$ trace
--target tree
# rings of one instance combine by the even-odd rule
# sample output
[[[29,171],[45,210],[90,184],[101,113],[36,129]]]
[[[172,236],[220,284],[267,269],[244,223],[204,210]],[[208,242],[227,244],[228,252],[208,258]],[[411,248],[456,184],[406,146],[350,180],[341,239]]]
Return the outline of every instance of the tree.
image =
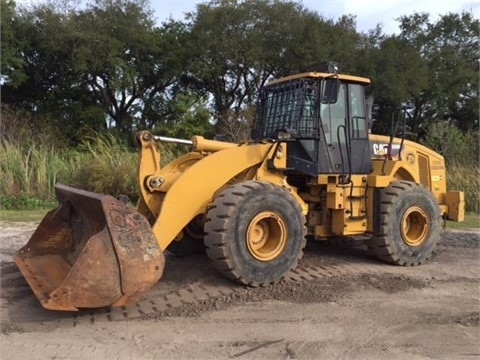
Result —
[[[479,150],[478,143],[479,135],[478,131],[473,131],[466,134],[462,132],[459,128],[445,120],[441,120],[433,123],[429,126],[429,130],[423,141],[424,144],[438,152],[446,158],[447,165],[454,164],[468,164],[473,167],[478,166],[479,162]],[[478,146],[473,146],[474,143]]]
[[[176,92],[175,96],[166,103],[169,113],[157,119],[152,127],[158,134],[179,138],[188,139],[195,135],[201,135],[205,137],[212,137],[215,135],[213,125],[211,122],[211,115],[208,109],[206,98],[201,98],[194,92],[188,89],[184,89]]]
[[[21,62],[9,65],[9,69],[22,74],[22,81],[18,81],[14,78],[9,76],[2,84],[2,103],[8,104],[15,109],[23,109],[33,114],[30,127],[37,128],[45,125],[61,128],[66,137],[72,139],[79,128],[86,126],[96,129],[101,129],[103,124],[101,120],[102,110],[86,98],[76,86],[79,82],[78,75],[74,70],[72,49],[74,45],[70,36],[70,24],[72,17],[72,11],[67,10],[67,6],[60,11],[55,8],[53,3],[39,4],[32,8],[16,8],[13,17],[12,27],[15,39],[21,39],[15,52],[21,57]],[[64,5],[69,5],[69,1],[65,1]]]
[[[322,61],[335,60],[345,64],[345,69],[353,68],[356,49],[360,36],[355,32],[355,17],[345,16],[336,22],[324,19],[316,13],[308,10],[299,2],[273,0],[265,1],[213,0],[208,3],[199,4],[196,11],[187,15],[189,25],[191,62],[187,65],[189,70],[186,78],[195,89],[202,93],[208,93],[212,98],[212,108],[216,123],[216,130],[220,133],[227,131],[234,138],[245,133],[237,125],[248,126],[252,123],[254,112],[251,107],[256,101],[261,87],[272,78],[311,70]]]
[[[416,48],[403,38],[396,36],[391,36],[384,39],[374,54],[375,72],[373,79],[373,93],[377,104],[381,106],[380,115],[375,124],[375,131],[385,133],[389,131],[389,124],[392,117],[398,118],[401,114],[401,105],[413,105],[407,117],[407,124],[411,132],[416,133],[421,129],[426,103],[424,98],[424,94],[429,85],[426,65]]]
[[[191,60],[185,80],[202,94],[208,93],[212,96],[213,112],[217,122],[217,131],[223,129],[232,113],[238,115],[245,103],[254,101],[258,88],[264,84],[270,75],[268,72],[262,72],[258,65],[261,60],[258,41],[255,41],[255,28],[259,8],[263,4],[259,2],[256,4],[249,2],[239,4],[238,1],[227,0],[223,1],[213,1],[207,4],[197,5],[197,12],[188,14],[190,22],[190,44]]]
[[[1,46],[0,77],[2,82],[8,82],[15,87],[19,85],[26,80],[26,76],[23,70],[24,64],[24,60],[21,54],[22,41],[16,34],[19,19],[16,15],[16,5],[14,1],[10,0],[1,0],[0,4],[1,8],[0,14],[1,18],[0,28],[1,40],[0,44]]]
[[[432,53],[430,67],[439,70],[432,75],[434,93],[436,96],[437,118],[450,120],[465,132],[471,129],[478,129],[479,123],[479,83],[480,45],[478,33],[480,26],[480,21],[468,13],[450,14],[444,16],[433,26],[431,31]]]
[[[174,58],[178,28],[172,27],[155,28],[153,17],[146,0],[95,0],[82,9],[67,6],[60,8],[54,3],[44,3],[18,12],[17,17],[20,26],[16,27],[15,38],[26,39],[19,51],[22,55],[25,80],[19,84],[9,80],[2,85],[3,102],[28,110],[39,116],[49,116],[63,129],[66,136],[73,138],[85,128],[96,130],[110,128],[131,139],[137,127],[153,126],[155,121],[147,121],[145,110],[160,109],[152,104],[168,97],[168,91],[175,82],[179,72]]]
[[[108,115],[109,127],[113,127],[120,133],[132,138],[132,133],[138,125],[145,126],[147,122],[142,113],[158,95],[165,92],[175,82],[174,67],[172,62],[167,63],[170,52],[175,44],[165,38],[169,33],[154,28],[153,16],[146,0],[97,0],[84,11],[80,12],[76,18],[78,32],[74,35],[78,43],[77,68],[82,70],[81,85],[87,92],[90,99],[101,105]]]
[[[2,0],[2,54],[1,71],[2,103],[31,112],[35,121],[42,119],[60,128],[66,137],[74,141],[86,131],[108,129],[130,139],[137,128],[149,128],[187,136],[194,130],[210,132],[212,119],[217,133],[227,133],[233,139],[243,139],[255,117],[255,105],[260,90],[270,79],[299,72],[310,71],[323,61],[336,61],[341,72],[367,76],[373,79],[372,92],[381,108],[376,127],[385,132],[392,114],[402,105],[410,104],[408,124],[413,133],[424,132],[433,120],[444,119],[463,130],[478,129],[479,85],[478,71],[479,57],[478,21],[469,14],[447,14],[433,24],[425,13],[400,18],[401,35],[384,36],[379,26],[365,34],[357,33],[355,16],[346,15],[336,19],[326,19],[295,1],[285,0],[214,0],[200,5],[182,21],[170,20],[160,26],[156,25],[147,0],[91,0],[82,8],[77,6],[80,0],[52,0],[27,8],[18,8],[12,0]]]
[[[422,137],[428,130],[429,125],[434,121],[447,120],[465,131],[474,128],[478,128],[478,92],[479,88],[478,69],[479,42],[477,34],[479,23],[469,13],[444,15],[435,23],[430,23],[428,14],[416,14],[399,18],[401,33],[383,38],[378,45],[378,49],[373,51],[374,58],[373,92],[380,107],[380,116],[375,127],[382,132],[386,132],[387,126],[393,113],[398,111],[401,106],[410,106],[407,118],[407,124],[412,132]]]

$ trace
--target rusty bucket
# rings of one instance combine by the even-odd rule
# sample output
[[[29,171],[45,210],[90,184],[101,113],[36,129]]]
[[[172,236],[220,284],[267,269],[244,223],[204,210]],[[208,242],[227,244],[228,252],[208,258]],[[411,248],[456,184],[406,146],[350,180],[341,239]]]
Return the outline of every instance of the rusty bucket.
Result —
[[[124,203],[108,195],[102,195],[58,184],[55,189],[60,205],[45,216],[27,244],[14,256],[14,260],[38,299],[44,308],[54,310],[75,311],[81,308],[95,308],[109,306],[121,306],[137,302],[145,292],[162,277],[165,259],[146,218],[134,210],[129,209]]]

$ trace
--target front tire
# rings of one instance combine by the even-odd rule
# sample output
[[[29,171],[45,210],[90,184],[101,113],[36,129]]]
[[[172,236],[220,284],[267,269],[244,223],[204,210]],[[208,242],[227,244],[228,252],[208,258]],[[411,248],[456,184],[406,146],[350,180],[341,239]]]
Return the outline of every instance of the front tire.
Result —
[[[306,234],[305,219],[300,206],[287,189],[279,187],[269,183],[256,181],[248,181],[235,184],[224,190],[214,201],[213,205],[208,211],[205,224],[205,243],[207,255],[211,258],[215,267],[226,277],[243,284],[251,286],[267,285],[280,281],[290,270],[295,268],[303,254],[303,249],[306,244]]]
[[[429,190],[421,185],[407,181],[395,181],[381,191],[380,222],[379,232],[366,242],[367,244],[378,258],[389,263],[406,266],[420,265],[433,256],[440,238],[441,222],[441,215],[437,200]]]

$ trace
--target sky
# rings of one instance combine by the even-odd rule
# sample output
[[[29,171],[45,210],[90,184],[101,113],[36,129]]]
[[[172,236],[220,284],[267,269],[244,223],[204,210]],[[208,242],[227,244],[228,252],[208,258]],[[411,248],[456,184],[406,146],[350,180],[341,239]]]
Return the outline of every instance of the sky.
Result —
[[[410,0],[303,0],[303,5],[310,10],[315,11],[322,16],[328,19],[338,19],[340,16],[348,14],[355,15],[357,22],[357,31],[364,32],[375,28],[376,24],[381,24],[384,33],[391,34],[399,32],[397,18],[404,15],[410,15],[416,12],[425,12],[430,14],[430,20],[434,22],[442,15],[449,13],[460,13],[464,11],[472,12],[477,19],[480,18],[480,0],[472,1],[450,0],[418,0],[414,1]],[[177,20],[184,20],[184,13],[195,11],[195,5],[199,3],[206,2],[201,0],[150,0],[152,7],[155,12],[155,16],[160,23],[166,20],[171,16]]]

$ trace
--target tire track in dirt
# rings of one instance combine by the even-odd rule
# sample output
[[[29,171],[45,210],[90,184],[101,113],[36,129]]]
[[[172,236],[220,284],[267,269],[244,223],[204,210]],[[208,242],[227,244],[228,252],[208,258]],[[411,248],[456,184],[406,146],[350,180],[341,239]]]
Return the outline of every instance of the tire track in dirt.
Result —
[[[137,303],[129,306],[82,310],[77,313],[61,313],[44,310],[38,302],[13,262],[1,262],[1,327],[3,332],[16,331],[32,332],[43,324],[67,326],[76,326],[80,324],[107,321],[124,321],[159,317],[188,312],[189,307],[198,308],[217,299],[223,299],[233,296],[240,298],[247,295],[249,289],[229,281],[217,274],[205,256],[197,256],[180,260],[172,258],[165,271],[165,281],[161,281],[153,287],[146,297]],[[294,287],[311,282],[334,278],[343,279],[364,274],[405,274],[405,268],[386,265],[372,259],[361,241],[340,247],[324,244],[311,244],[298,268],[290,272],[282,282],[283,286]],[[463,247],[478,246],[478,239],[471,240],[474,235],[463,237]],[[447,237],[447,241],[442,244],[442,249],[462,247],[457,240],[453,241]],[[408,276],[421,274],[421,272],[410,272]],[[195,266],[199,266],[199,271],[195,270]]]
[[[120,307],[112,307],[96,309],[82,310],[77,313],[61,313],[44,310],[41,306],[30,301],[26,302],[21,299],[26,297],[36,302],[33,294],[21,274],[17,271],[2,279],[2,299],[8,302],[8,312],[17,314],[21,311],[21,317],[17,316],[15,322],[10,315],[9,325],[19,326],[23,331],[27,332],[36,328],[39,322],[58,322],[64,325],[76,326],[83,323],[92,323],[104,321],[119,321],[132,320],[167,315],[182,307],[211,301],[220,297],[227,297],[235,293],[241,296],[242,292],[248,291],[245,287],[224,279],[220,274],[216,276],[210,276],[206,281],[198,282],[189,285],[169,292],[162,291],[162,281],[148,293],[147,297],[133,305]],[[361,273],[370,273],[378,271],[375,265],[363,265],[350,266],[346,263],[327,267],[301,266],[290,272],[283,282],[297,284],[313,280],[317,280],[329,277],[343,277]]]

